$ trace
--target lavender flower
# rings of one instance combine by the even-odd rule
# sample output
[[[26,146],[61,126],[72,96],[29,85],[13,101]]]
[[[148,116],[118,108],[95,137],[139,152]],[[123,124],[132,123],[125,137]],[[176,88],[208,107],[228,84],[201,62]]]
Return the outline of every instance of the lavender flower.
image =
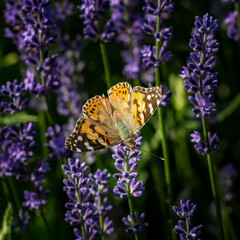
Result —
[[[229,38],[234,40],[234,41],[238,42],[240,41],[240,37],[239,28],[237,21],[237,17],[239,13],[235,10],[235,11],[229,13],[227,17],[225,18],[223,23],[227,28],[227,35]]]
[[[232,200],[234,196],[233,190],[234,182],[237,177],[238,174],[237,171],[232,164],[229,163],[221,168],[218,173],[219,179],[219,181],[224,193],[225,199],[228,202]]]
[[[68,0],[63,0],[63,2],[59,3],[61,2],[56,2],[54,6],[54,15],[57,20],[59,20],[63,21],[72,16],[74,11],[75,6]]]
[[[0,113],[1,111],[6,112],[11,112],[11,114],[13,114],[17,112],[20,112],[27,106],[28,102],[28,98],[24,98],[24,95],[23,95],[25,91],[24,83],[20,83],[19,85],[17,80],[14,80],[13,83],[9,82],[8,81],[6,85],[0,85]]]
[[[92,184],[91,185],[91,192],[94,197],[94,204],[93,204],[99,215],[99,226],[101,230],[101,235],[106,235],[104,234],[110,235],[114,233],[113,222],[107,216],[108,212],[112,210],[112,206],[108,204],[108,198],[103,195],[110,191],[110,187],[107,184],[107,183],[111,176],[112,175],[108,173],[106,169],[102,171],[98,169],[95,174],[89,174],[89,178]]]
[[[136,149],[132,150],[127,147],[124,143],[120,146],[115,148],[114,151],[113,157],[115,161],[114,165],[119,172],[120,173],[114,174],[113,178],[118,179],[117,185],[113,188],[114,195],[123,199],[128,198],[132,202],[132,198],[141,196],[144,190],[143,181],[137,181],[138,173],[135,171],[138,166],[138,163],[141,159],[141,153],[138,149],[141,145],[142,137],[138,135],[135,136]],[[142,214],[138,217],[136,212],[132,212],[125,218],[123,218],[123,222],[127,227],[126,231],[130,233],[130,232],[134,234],[143,230],[147,225],[147,224],[143,222],[144,214]]]
[[[33,192],[26,190],[25,189],[24,194],[25,202],[23,202],[23,206],[29,208],[29,210],[39,210],[39,209],[44,207],[47,203],[47,198],[49,194],[49,190],[45,190],[40,184],[41,184],[45,181],[46,173],[50,170],[49,165],[46,161],[46,159],[43,159],[42,162],[37,164],[32,174],[31,175],[30,180],[34,183],[35,189],[35,191]]]
[[[62,129],[60,125],[57,124],[53,127],[49,126],[45,135],[45,136],[50,138],[49,142],[47,143],[45,143],[45,145],[48,149],[50,152],[49,156],[52,158],[59,160],[60,160],[66,157],[69,153],[69,152],[65,147],[65,140],[66,138],[61,132]]]
[[[144,230],[148,225],[145,221],[144,223],[145,214],[143,212],[139,217],[135,212],[134,217],[134,219],[133,220],[133,216],[130,214],[122,219],[125,225],[128,226],[126,230],[127,233],[138,233]]]
[[[38,210],[43,207],[47,204],[47,199],[46,201],[48,194],[49,196],[49,191],[44,189],[42,186],[38,186],[35,192],[32,192],[25,190],[24,193],[25,202],[23,202],[23,206],[29,208],[29,210]]]
[[[19,2],[10,0],[5,0],[6,8],[4,14],[6,22],[10,27],[7,27],[5,30],[5,35],[7,38],[11,38],[16,45],[20,51],[23,50],[24,46],[23,35],[22,35],[24,27],[24,24],[22,20],[23,17],[22,12],[22,6]]]
[[[84,92],[79,92],[82,86],[84,79],[82,75],[82,71],[86,64],[82,61],[80,52],[82,48],[82,39],[80,35],[77,35],[73,41],[70,41],[69,36],[65,35],[62,37],[61,48],[61,56],[57,60],[58,65],[61,70],[61,76],[60,78],[61,84],[60,88],[56,91],[58,95],[57,96],[57,110],[60,115],[75,118],[79,116],[80,114],[82,103],[87,97],[87,94]],[[73,81],[75,74],[79,78],[75,81]]]
[[[206,144],[202,139],[200,132],[196,131],[194,131],[194,132],[190,134],[191,138],[191,142],[195,143],[194,147],[199,154],[205,155],[209,153],[218,149],[220,145],[220,141],[216,133],[214,134],[213,135],[210,131],[208,134],[208,136],[209,148]]]
[[[183,70],[180,76],[184,79],[184,86],[188,91],[192,95],[188,97],[190,102],[194,106],[193,111],[197,118],[205,118],[214,114],[216,110],[216,105],[213,101],[213,94],[218,84],[217,76],[217,72],[213,72],[216,60],[213,54],[217,52],[219,44],[214,38],[214,33],[218,27],[217,20],[215,20],[207,14],[201,18],[196,16],[192,37],[189,44],[193,50],[190,54],[186,67],[183,67]],[[218,149],[220,145],[218,137],[216,133],[213,134],[209,132],[207,142],[201,139],[201,135],[198,131],[194,131],[191,135],[192,139],[190,140],[196,144],[194,146],[197,152],[205,155],[209,153]]]
[[[121,55],[125,65],[122,72],[125,77],[132,79],[138,79],[146,83],[153,81],[153,73],[147,70],[146,65],[142,63],[141,58],[141,48],[143,43],[144,37],[141,27],[144,23],[144,19],[142,15],[138,12],[136,13],[135,9],[139,6],[140,2],[136,1],[135,3],[120,0],[118,1],[111,1],[111,5],[114,10],[112,14],[112,18],[116,27],[117,34],[116,39],[117,42],[123,44],[124,50],[121,51]]]
[[[194,213],[196,209],[196,204],[194,204],[189,200],[188,199],[185,203],[182,199],[180,202],[180,207],[174,206],[173,205],[173,210],[181,219],[185,219],[185,222],[184,220],[180,220],[178,221],[178,225],[175,226],[174,229],[175,232],[180,235],[180,239],[183,240],[188,239],[195,240],[193,239],[199,240],[199,238],[198,238],[201,233],[203,227],[202,224],[201,224],[196,227],[191,227],[191,217]]]
[[[38,146],[34,139],[36,134],[33,122],[28,124],[21,124],[19,127],[15,126],[8,126],[0,129],[1,135],[0,142],[2,146],[2,151],[0,154],[0,177],[3,178],[15,176],[14,177],[19,180],[25,180],[28,176],[27,166],[26,165],[28,160],[33,157],[33,152]]]
[[[156,41],[161,43],[161,48],[160,46],[156,48],[156,46],[145,45],[141,51],[142,55],[142,60],[147,66],[152,67],[158,67],[162,64],[168,61],[172,58],[172,53],[166,49],[172,36],[173,27],[163,28],[163,19],[162,14],[169,14],[174,8],[174,3],[170,0],[162,1],[159,7],[155,1],[149,0],[145,0],[146,5],[143,8],[146,14],[145,19],[146,17],[146,22],[142,25],[142,29],[146,34],[151,35],[156,39]]]
[[[84,21],[85,28],[84,29],[84,34],[85,38],[94,41],[100,40],[106,43],[110,41],[115,35],[116,30],[112,20],[110,19],[105,23],[104,28],[100,30],[98,26],[98,22],[102,19],[105,12],[109,9],[110,5],[110,1],[108,0],[102,0],[98,1],[92,0],[82,0],[82,4],[78,6],[81,12],[80,16]]]
[[[26,76],[24,81],[25,85],[25,89],[34,94],[40,95],[53,89],[57,89],[59,86],[59,72],[56,63],[57,54],[50,56],[48,54],[48,47],[56,42],[56,35],[54,32],[55,26],[54,19],[50,5],[51,1],[47,0],[39,0],[35,1],[31,0],[27,1],[23,1],[20,3],[15,3],[14,1],[6,0],[6,5],[5,18],[12,29],[6,28],[6,36],[12,38],[19,49],[22,55],[21,59],[27,64],[28,68],[26,72]],[[13,33],[17,27],[17,34]],[[11,20],[7,19],[11,18]]]
[[[19,215],[19,220],[14,222],[12,226],[12,229],[16,231],[19,227],[22,232],[26,231],[27,228],[31,220],[30,214],[29,216],[22,208],[20,210],[19,208],[18,217]]]
[[[78,239],[83,239],[87,238],[89,239],[93,239],[99,236],[100,232],[99,231],[98,220],[99,216],[97,211],[96,211],[92,202],[92,197],[90,179],[86,175],[88,168],[85,162],[82,162],[78,159],[74,160],[70,158],[68,160],[68,165],[63,165],[62,167],[68,178],[63,180],[65,186],[64,189],[67,193],[68,199],[69,197],[69,202],[65,205],[68,210],[66,211],[65,219],[70,225],[75,227],[74,232]],[[82,228],[79,227],[82,226]]]

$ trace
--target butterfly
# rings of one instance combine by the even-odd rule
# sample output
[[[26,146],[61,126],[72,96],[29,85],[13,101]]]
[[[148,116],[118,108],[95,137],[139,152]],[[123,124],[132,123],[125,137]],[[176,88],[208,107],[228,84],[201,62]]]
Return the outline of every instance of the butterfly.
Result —
[[[133,89],[127,82],[120,82],[108,90],[108,98],[103,94],[102,96],[98,95],[90,99],[83,105],[82,110],[84,117],[79,118],[73,131],[67,138],[65,142],[65,147],[74,152],[78,152],[93,151],[107,147],[114,146],[122,143],[123,142],[131,149],[135,148],[134,136],[137,134],[149,119],[158,107],[161,101],[162,95],[161,87],[144,88],[136,85]]]

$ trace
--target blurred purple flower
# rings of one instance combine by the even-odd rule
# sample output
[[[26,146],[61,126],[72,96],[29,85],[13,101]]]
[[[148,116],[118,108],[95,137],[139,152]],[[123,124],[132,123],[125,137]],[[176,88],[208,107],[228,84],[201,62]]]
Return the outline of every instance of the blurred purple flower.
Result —
[[[0,112],[11,112],[11,114],[13,114],[17,112],[20,112],[27,106],[28,102],[28,98],[24,98],[25,87],[23,83],[18,84],[18,82],[19,81],[15,80],[12,82],[7,82],[6,85],[0,85]]]
[[[60,3],[61,2],[56,2],[54,6],[54,15],[56,20],[60,20],[63,21],[70,17],[72,17],[75,7],[73,3],[72,3],[68,0],[64,0]]]
[[[82,4],[78,6],[78,7],[81,12],[80,16],[84,21],[84,31],[83,29],[84,37],[87,39],[94,41],[100,40],[104,42],[109,42],[115,35],[116,30],[115,27],[114,23],[111,18],[106,22],[102,30],[101,28],[100,30],[98,22],[102,20],[103,18],[104,13],[110,8],[110,1],[108,0],[98,0],[100,1],[92,0],[82,0]]]
[[[240,40],[239,25],[238,27],[237,20],[237,15],[240,14],[236,11],[232,11],[234,12],[230,12],[226,18],[224,20],[223,24],[227,26],[227,36],[231,39],[236,40],[234,41],[239,42]],[[235,2],[234,0],[233,2]]]
[[[19,127],[15,126],[8,126],[0,129],[1,136],[0,141],[2,148],[0,155],[0,177],[3,178],[15,176],[14,177],[19,180],[24,180],[28,177],[28,173],[26,165],[28,160],[33,157],[33,152],[38,146],[34,139],[36,134],[34,124],[30,122],[29,124],[21,124]]]
[[[38,210],[43,207],[47,204],[47,200],[46,199],[49,194],[49,190],[44,190],[42,186],[38,186],[40,187],[37,187],[35,192],[31,192],[26,190],[24,193],[25,202],[23,202],[23,206],[29,208],[29,210]]]
[[[233,189],[234,183],[238,175],[238,173],[237,171],[231,163],[225,165],[220,169],[218,173],[219,179],[220,184],[223,190],[224,196],[225,196],[225,200],[229,202],[230,201],[232,200],[234,196]]]
[[[47,163],[46,159],[43,159],[42,162],[36,164],[35,168],[32,174],[31,173],[31,178],[30,178],[32,182],[33,182],[36,187],[38,186],[45,181],[46,174],[50,169],[48,162]]]
[[[49,155],[50,157],[58,160],[62,160],[64,158],[69,154],[69,149],[68,151],[65,147],[65,141],[66,137],[62,134],[62,129],[60,125],[56,124],[55,123],[54,129],[52,126],[48,127],[47,131],[45,135],[46,137],[50,138],[49,142],[47,143],[45,143],[45,147],[47,147],[50,152]]]
[[[127,233],[131,233],[135,234],[143,231],[148,225],[145,221],[144,223],[145,214],[143,213],[138,216],[135,212],[134,215],[134,219],[136,220],[133,220],[133,216],[130,214],[122,219],[123,223],[127,226],[126,231]]]
[[[16,231],[19,227],[22,232],[26,231],[27,228],[31,220],[30,214],[29,216],[22,208],[20,210],[19,208],[18,217],[19,215],[19,220],[14,222],[12,226],[12,229]]]
[[[141,59],[141,48],[143,43],[144,37],[143,32],[141,28],[144,22],[144,18],[140,12],[136,12],[136,8],[141,6],[139,1],[132,2],[134,1],[128,2],[120,0],[118,1],[111,1],[111,5],[113,9],[112,18],[117,31],[116,38],[116,42],[123,44],[124,49],[120,52],[125,65],[122,72],[124,76],[130,79],[138,79],[146,83],[153,81],[149,76],[146,71],[148,70],[146,66]]]

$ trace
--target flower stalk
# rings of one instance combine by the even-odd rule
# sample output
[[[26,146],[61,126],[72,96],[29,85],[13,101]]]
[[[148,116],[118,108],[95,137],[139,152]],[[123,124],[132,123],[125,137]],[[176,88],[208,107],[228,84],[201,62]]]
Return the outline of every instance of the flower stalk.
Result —
[[[108,58],[106,48],[105,43],[104,43],[100,41],[100,47],[101,53],[103,64],[105,75],[105,81],[108,89],[112,86],[111,82],[111,78],[110,67]]]

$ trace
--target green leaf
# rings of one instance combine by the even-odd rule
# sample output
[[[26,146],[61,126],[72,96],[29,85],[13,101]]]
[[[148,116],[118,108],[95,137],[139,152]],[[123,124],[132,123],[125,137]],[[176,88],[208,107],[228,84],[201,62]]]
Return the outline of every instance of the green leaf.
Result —
[[[8,203],[8,205],[5,211],[3,218],[2,226],[0,230],[0,239],[3,240],[11,240],[11,226],[13,222],[13,217],[12,215],[13,211],[11,203]]]
[[[34,115],[32,115],[25,113],[16,113],[18,114],[11,115],[1,116],[0,119],[0,124],[4,125],[17,124],[31,122],[36,122],[38,121],[38,117]]]

